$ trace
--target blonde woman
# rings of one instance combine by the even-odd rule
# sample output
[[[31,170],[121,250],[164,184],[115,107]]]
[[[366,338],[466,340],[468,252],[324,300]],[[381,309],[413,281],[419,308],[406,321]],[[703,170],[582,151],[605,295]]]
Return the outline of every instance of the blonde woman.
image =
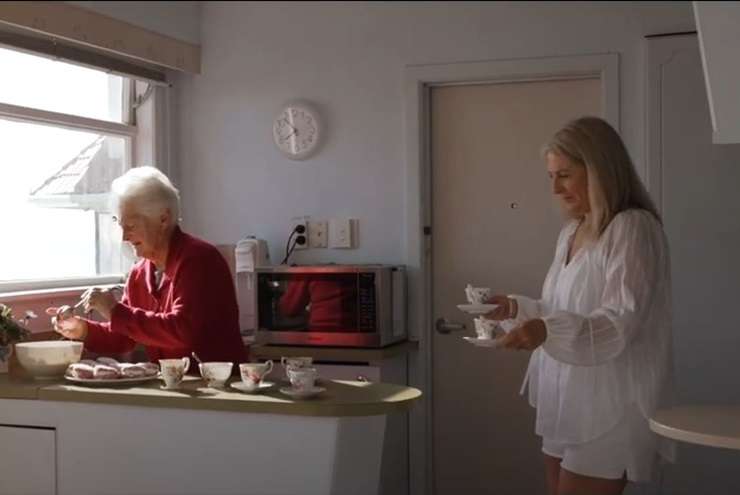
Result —
[[[517,295],[492,297],[490,301],[500,306],[486,317],[501,321],[508,334],[500,338],[505,349],[533,351],[523,388],[528,386],[529,403],[537,409],[535,430],[542,438],[549,495],[622,494],[627,482],[648,482],[659,455],[672,458],[671,445],[661,444],[648,427],[648,419],[670,392],[672,377],[670,262],[668,248],[659,215],[636,172],[621,138],[607,122],[595,117],[581,117],[559,130],[543,150],[553,191],[569,219],[559,237],[553,262],[545,280],[540,300]]]

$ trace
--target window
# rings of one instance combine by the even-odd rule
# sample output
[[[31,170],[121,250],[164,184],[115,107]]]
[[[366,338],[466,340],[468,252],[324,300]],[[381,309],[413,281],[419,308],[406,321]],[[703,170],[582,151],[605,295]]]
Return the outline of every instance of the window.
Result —
[[[109,193],[111,181],[129,169],[137,128],[125,123],[128,103],[127,92],[133,89],[133,81],[128,78],[12,50],[0,48],[0,163],[0,230],[0,291],[83,284],[119,280],[133,262],[133,255],[122,245],[120,234],[109,210]]]

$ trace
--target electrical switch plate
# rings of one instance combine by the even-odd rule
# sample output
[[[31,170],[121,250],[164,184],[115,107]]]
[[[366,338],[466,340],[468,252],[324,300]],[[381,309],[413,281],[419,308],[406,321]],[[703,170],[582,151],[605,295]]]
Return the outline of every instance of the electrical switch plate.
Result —
[[[291,244],[295,241],[296,236],[303,235],[307,241],[302,245],[296,243],[294,249],[297,250],[308,249],[308,223],[309,216],[301,216],[291,218],[293,230],[300,225],[304,226],[304,231],[302,235],[296,232],[293,236],[293,240],[291,240]]]
[[[357,224],[357,219],[331,219],[329,222],[329,248],[353,248],[356,246]]]
[[[326,248],[328,245],[328,223],[325,221],[309,221],[307,225],[308,229],[308,248]]]

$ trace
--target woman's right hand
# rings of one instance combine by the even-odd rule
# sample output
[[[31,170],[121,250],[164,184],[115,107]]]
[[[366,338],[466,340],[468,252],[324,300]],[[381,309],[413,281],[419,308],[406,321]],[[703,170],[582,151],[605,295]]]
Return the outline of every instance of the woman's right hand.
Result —
[[[494,304],[498,306],[492,311],[483,315],[483,318],[500,321],[515,318],[517,311],[517,305],[515,300],[505,295],[495,295],[486,300],[486,304]]]

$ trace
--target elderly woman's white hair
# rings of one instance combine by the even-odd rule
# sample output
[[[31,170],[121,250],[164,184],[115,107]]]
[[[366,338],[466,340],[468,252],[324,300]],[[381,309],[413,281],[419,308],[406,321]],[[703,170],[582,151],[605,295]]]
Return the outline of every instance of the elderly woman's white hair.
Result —
[[[149,218],[155,219],[169,208],[171,216],[171,225],[177,224],[179,219],[179,193],[165,174],[152,166],[140,166],[131,169],[113,181],[111,187],[114,212],[118,209],[123,202],[132,205],[137,212]]]

